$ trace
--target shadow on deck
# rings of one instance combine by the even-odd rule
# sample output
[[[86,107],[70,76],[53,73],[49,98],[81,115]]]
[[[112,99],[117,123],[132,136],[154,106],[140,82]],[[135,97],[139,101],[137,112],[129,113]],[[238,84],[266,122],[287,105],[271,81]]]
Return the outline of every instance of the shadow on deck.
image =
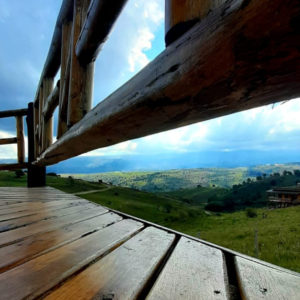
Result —
[[[173,231],[106,208],[52,188],[47,187],[30,189],[24,188],[0,188],[0,299],[32,299],[37,298],[58,299],[208,299],[300,299],[300,274],[257,260],[229,250]]]

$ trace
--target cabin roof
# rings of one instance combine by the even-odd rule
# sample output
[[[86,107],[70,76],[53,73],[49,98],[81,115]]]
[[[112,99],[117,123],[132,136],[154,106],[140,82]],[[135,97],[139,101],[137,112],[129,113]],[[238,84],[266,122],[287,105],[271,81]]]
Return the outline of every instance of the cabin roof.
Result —
[[[280,187],[278,187],[271,189],[266,192],[270,193],[276,193],[293,194],[300,194],[300,185],[295,185],[297,186]]]

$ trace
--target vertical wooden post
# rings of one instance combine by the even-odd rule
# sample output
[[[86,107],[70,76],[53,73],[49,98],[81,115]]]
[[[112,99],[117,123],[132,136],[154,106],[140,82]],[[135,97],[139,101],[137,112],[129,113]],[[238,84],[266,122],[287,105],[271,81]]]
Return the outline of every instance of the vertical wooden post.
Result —
[[[93,87],[94,65],[94,61],[86,65],[82,65],[80,64],[75,52],[76,44],[79,36],[86,17],[88,7],[90,3],[90,0],[75,0],[74,4],[73,23],[71,45],[72,49],[71,54],[71,63],[70,78],[68,112],[68,128],[69,128],[82,119],[85,114],[91,109],[92,103]]]
[[[167,46],[170,44],[182,35],[188,30],[196,23],[206,17],[206,16],[210,11],[215,9],[222,4],[226,2],[226,0],[165,0],[165,41]]]
[[[42,151],[42,147],[43,131],[43,117],[42,119],[43,113],[42,115],[44,103],[43,96],[43,88],[41,85],[39,92],[39,119],[38,136],[38,152],[37,150],[38,155],[40,155]]]
[[[17,140],[18,163],[24,163],[25,159],[25,148],[24,137],[23,120],[23,116],[16,116],[16,122]]]
[[[36,151],[35,147],[39,146],[38,145],[35,141],[35,129],[36,107],[33,106],[33,103],[29,103],[28,106],[28,112],[26,120],[27,122],[28,147],[28,165],[27,186],[30,187],[38,187],[45,186],[46,182],[46,168],[32,165],[32,163],[35,159],[35,155]]]
[[[34,159],[38,157],[39,151],[39,101],[37,101],[39,100],[35,101],[33,109],[33,126],[34,144]]]
[[[57,133],[57,138],[61,137],[67,130],[67,118],[68,100],[69,90],[70,68],[71,53],[72,49],[70,43],[71,39],[72,27],[72,22],[69,21],[62,24],[61,60],[61,75],[59,103],[59,111]]]
[[[50,119],[45,119],[42,113],[43,125],[43,130],[42,149],[43,152],[46,149],[52,144],[53,140],[53,115]],[[51,93],[53,89],[54,83],[54,78],[45,78],[43,81],[43,108],[46,101],[48,97]]]

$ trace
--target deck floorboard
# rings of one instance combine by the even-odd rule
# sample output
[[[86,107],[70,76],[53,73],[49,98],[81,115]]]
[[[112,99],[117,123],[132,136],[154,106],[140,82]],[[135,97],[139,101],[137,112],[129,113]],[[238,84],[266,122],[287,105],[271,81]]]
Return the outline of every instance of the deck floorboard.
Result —
[[[108,299],[112,300],[119,299],[178,299],[300,299],[300,274],[244,256],[221,247],[190,237],[184,236],[177,232],[119,212],[113,212],[106,208],[73,195],[49,187],[28,189],[19,187],[15,188],[0,188],[0,299]],[[233,298],[229,290],[233,285],[235,293]]]

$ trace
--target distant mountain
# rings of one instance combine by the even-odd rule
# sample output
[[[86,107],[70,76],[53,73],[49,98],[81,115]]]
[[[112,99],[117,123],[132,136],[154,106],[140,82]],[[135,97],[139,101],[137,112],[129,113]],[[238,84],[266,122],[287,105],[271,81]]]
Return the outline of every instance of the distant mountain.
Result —
[[[225,168],[246,167],[258,165],[295,162],[300,161],[300,157],[299,150],[291,150],[287,151],[237,151],[223,152],[217,151],[211,152],[196,152],[150,155],[138,155],[110,156],[81,156],[65,161],[53,166],[48,167],[48,172],[65,173],[98,173],[120,171],[162,170],[200,168],[209,168],[214,167]]]

